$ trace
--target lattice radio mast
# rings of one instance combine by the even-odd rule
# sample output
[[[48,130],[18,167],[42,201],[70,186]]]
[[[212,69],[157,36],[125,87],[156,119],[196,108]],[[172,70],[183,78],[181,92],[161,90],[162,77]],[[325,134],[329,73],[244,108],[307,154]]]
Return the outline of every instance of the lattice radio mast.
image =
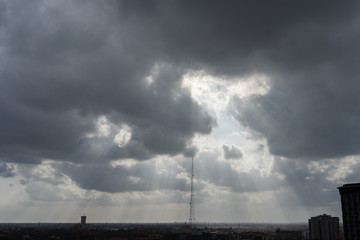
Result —
[[[194,176],[194,171],[193,158],[192,156],[191,167],[191,188],[190,201],[189,206],[190,204],[190,210],[189,223],[191,227],[194,221],[195,221],[194,212],[194,182],[193,184]]]

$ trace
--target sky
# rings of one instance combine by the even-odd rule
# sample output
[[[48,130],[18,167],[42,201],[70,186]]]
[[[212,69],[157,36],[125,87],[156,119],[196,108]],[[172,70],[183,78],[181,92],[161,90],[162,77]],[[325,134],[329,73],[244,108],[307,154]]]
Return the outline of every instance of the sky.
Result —
[[[360,1],[290,1],[286,0],[224,1],[168,1],[24,0],[2,0],[0,7],[0,222],[79,222],[81,214],[86,214],[89,222],[186,222],[189,218],[191,159],[194,160],[194,187],[195,217],[197,222],[306,222],[310,217],[326,213],[341,218],[340,197],[337,188],[346,183],[360,182],[360,67]]]

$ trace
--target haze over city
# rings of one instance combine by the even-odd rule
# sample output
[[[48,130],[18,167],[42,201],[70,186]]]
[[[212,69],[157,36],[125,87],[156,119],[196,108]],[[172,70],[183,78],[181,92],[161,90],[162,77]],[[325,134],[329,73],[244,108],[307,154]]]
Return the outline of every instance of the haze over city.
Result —
[[[0,7],[0,222],[78,222],[81,215],[86,214],[89,222],[186,222],[189,218],[191,157],[194,159],[194,189],[195,217],[197,222],[305,222],[311,217],[325,213],[341,218],[340,196],[337,187],[360,180],[360,67],[360,1],[293,1],[279,0],[231,1],[130,1],[2,0]]]

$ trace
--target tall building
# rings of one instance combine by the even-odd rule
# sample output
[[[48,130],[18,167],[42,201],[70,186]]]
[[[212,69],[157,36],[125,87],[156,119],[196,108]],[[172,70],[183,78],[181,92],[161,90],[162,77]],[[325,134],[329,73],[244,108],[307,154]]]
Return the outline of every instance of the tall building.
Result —
[[[356,240],[360,239],[360,183],[355,183],[353,184],[346,184],[338,188],[341,196],[341,201],[343,221],[344,233],[345,240]]]
[[[313,240],[338,240],[339,238],[339,218],[337,217],[333,217],[329,215],[324,214],[315,217],[311,217],[309,220],[310,239]]]

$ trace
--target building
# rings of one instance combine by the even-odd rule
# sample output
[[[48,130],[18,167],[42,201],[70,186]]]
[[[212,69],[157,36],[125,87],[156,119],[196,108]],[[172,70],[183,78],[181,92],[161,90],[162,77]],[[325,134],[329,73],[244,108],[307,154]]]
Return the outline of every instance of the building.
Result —
[[[275,232],[275,239],[278,240],[301,240],[303,239],[301,231],[287,230],[282,230],[278,228]]]
[[[338,240],[339,238],[339,218],[337,217],[333,217],[329,215],[324,214],[315,217],[311,217],[309,220],[310,239],[313,240]]]
[[[239,239],[249,240],[253,239],[264,240],[270,239],[270,235],[268,233],[262,232],[240,232],[239,235]]]
[[[84,226],[86,225],[86,216],[84,215],[82,216],[81,217],[81,225]]]
[[[360,239],[360,183],[354,183],[352,184],[346,184],[338,188],[341,196],[342,215],[343,219],[344,234],[345,240],[351,240]]]

